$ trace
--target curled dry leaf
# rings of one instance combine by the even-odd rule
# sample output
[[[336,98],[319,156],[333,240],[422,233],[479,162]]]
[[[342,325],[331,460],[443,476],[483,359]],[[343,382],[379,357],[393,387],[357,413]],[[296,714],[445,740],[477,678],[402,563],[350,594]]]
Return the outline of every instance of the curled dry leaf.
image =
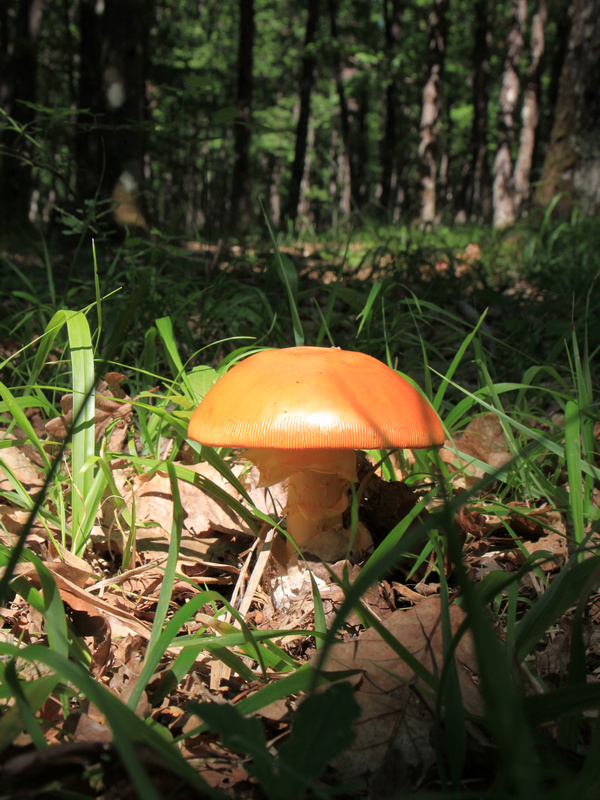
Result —
[[[352,747],[338,758],[333,765],[346,780],[362,778],[385,795],[392,783],[396,794],[415,788],[435,764],[435,751],[432,743],[435,720],[433,701],[428,698],[425,685],[372,628],[359,637],[358,641],[335,644],[327,657],[324,667],[326,671],[359,670],[361,674],[354,679],[355,696],[361,708],[361,715],[355,726],[357,737]],[[440,598],[436,596],[422,600],[415,608],[396,611],[384,621],[385,627],[399,641],[432,673],[440,675],[443,663],[442,634],[440,620]],[[481,714],[483,709],[479,692],[473,676],[477,671],[474,646],[469,634],[463,637],[456,650],[456,662],[465,709],[474,714]],[[451,630],[456,631],[466,615],[458,606],[450,606]]]
[[[95,438],[98,442],[105,434],[110,424],[115,423],[108,445],[109,450],[118,451],[122,448],[126,434],[127,426],[132,413],[132,405],[128,402],[125,394],[118,383],[126,377],[116,373],[108,373],[105,381],[100,381],[96,389],[95,398]],[[62,415],[47,422],[46,429],[49,435],[58,440],[64,439],[73,421],[73,394],[63,395],[60,401]]]
[[[36,489],[42,486],[44,482],[43,474],[28,457],[21,447],[10,446],[0,449],[0,491],[11,491],[13,487],[8,475],[9,469],[27,490]],[[0,434],[0,440],[8,439],[12,440],[16,437],[5,432]]]
[[[483,502],[476,511],[462,506],[454,517],[459,530],[469,538],[466,549],[471,578],[478,581],[491,571],[499,569],[506,569],[507,565],[520,567],[529,555],[546,551],[551,556],[538,565],[547,573],[561,567],[569,557],[565,525],[560,513],[547,506],[533,507],[520,503],[509,503],[508,513],[498,511],[497,507],[490,513]]]
[[[61,562],[46,562],[45,565],[52,574],[62,600],[66,603],[75,611],[83,612],[91,617],[100,617],[107,620],[110,624],[113,635],[121,635],[132,632],[140,634],[147,639],[150,635],[150,627],[139,621],[136,615],[119,607],[115,602],[108,602],[97,597],[64,575],[73,574],[71,568]],[[39,578],[33,564],[21,564],[15,573],[25,578],[36,588],[40,587]],[[76,576],[78,581],[80,576]],[[123,603],[122,598],[119,602]]]
[[[537,541],[527,541],[523,542],[523,546],[529,555],[541,552],[548,552],[552,558],[539,564],[542,570],[549,573],[565,564],[568,558],[568,549],[566,536],[556,533],[551,533]],[[507,554],[519,567],[525,560],[525,556],[521,549],[516,549]]]
[[[444,447],[440,452],[443,459],[447,464],[457,469],[463,469],[467,474],[469,483],[484,476],[483,470],[471,463],[469,457],[475,458],[488,464],[494,468],[500,468],[509,462],[511,458],[505,435],[498,417],[492,413],[478,415],[469,423],[463,432],[454,438],[454,446],[464,455],[459,457],[453,447]]]

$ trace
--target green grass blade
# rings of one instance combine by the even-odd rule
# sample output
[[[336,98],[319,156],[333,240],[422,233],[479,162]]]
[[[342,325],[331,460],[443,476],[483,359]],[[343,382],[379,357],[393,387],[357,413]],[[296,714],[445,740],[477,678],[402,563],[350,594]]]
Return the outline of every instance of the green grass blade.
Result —
[[[265,209],[261,201],[261,208],[273,247],[279,275],[286,290],[292,322],[295,345],[300,346],[304,344],[305,338],[292,285],[288,273],[290,266],[293,268],[293,274],[296,274],[295,268],[291,261],[280,252],[271,224]],[[287,260],[284,264],[284,258]]]
[[[569,608],[577,602],[581,594],[582,589],[594,573],[600,574],[600,556],[597,555],[579,563],[576,553],[556,577],[542,596],[537,600],[516,625],[516,634],[515,638],[516,650],[515,656],[518,663],[522,662],[541,638]]]
[[[35,715],[35,711],[30,704],[30,699],[24,690],[23,682],[19,680],[16,671],[14,658],[8,661],[4,670],[3,681],[9,688],[15,701],[24,728],[30,737],[34,745],[37,749],[41,749],[47,746],[47,742],[44,735],[39,722]]]
[[[190,397],[194,397],[193,389],[180,357],[176,343],[172,320],[168,317],[164,317],[156,320],[156,327],[162,339],[166,349],[166,353],[173,377],[177,382],[181,380],[185,386],[188,392]]]
[[[437,392],[432,402],[435,409],[439,411],[446,391],[453,376],[470,344],[476,335],[487,313],[487,309],[480,317],[477,323],[473,329],[463,340],[452,360],[448,368]]]
[[[156,609],[150,638],[146,651],[146,658],[151,653],[162,631],[171,599],[180,547],[183,524],[183,511],[175,468],[171,461],[166,463],[170,485],[173,509],[173,516],[167,561]]]
[[[85,315],[81,312],[67,312],[68,335],[71,358],[73,389],[73,414],[72,447],[72,524],[73,540],[72,549],[75,554],[81,556],[86,546],[85,528],[87,505],[94,478],[95,430],[95,398],[94,389],[95,381],[94,360],[90,329]]]
[[[370,321],[372,314],[372,308],[382,288],[382,283],[375,282],[371,287],[367,299],[363,308],[359,313],[356,318],[359,322],[359,326],[355,336],[358,339],[365,323]]]
[[[159,733],[157,726],[149,726],[107,689],[79,665],[40,645],[29,645],[21,649],[0,642],[0,655],[27,660],[32,664],[41,663],[49,667],[65,681],[71,683],[103,712],[112,731],[114,745],[138,795],[146,800],[162,800],[161,794],[157,791],[150,777],[140,762],[136,750],[136,743],[143,743],[154,749],[166,766],[189,783],[201,797],[203,792],[210,797],[222,797],[219,793],[211,789],[198,774],[182,757],[166,733]]]
[[[18,682],[22,695],[22,701],[4,710],[0,719],[0,753],[13,744],[15,740],[24,728],[24,721],[21,715],[21,703],[26,703],[27,713],[35,714],[47,700],[54,690],[59,682],[58,676],[51,674],[37,677],[35,681]],[[0,666],[0,685],[8,684],[4,667]],[[14,682],[13,678],[9,675],[8,681]]]
[[[9,388],[0,381],[0,395],[7,410],[13,418],[15,423],[23,430],[27,438],[35,448],[42,461],[43,465],[45,469],[50,469],[51,462],[45,449],[23,409],[20,399],[15,398]]]
[[[315,636],[316,649],[320,649],[327,633],[327,626],[323,603],[315,578],[311,570],[310,575],[314,608],[314,618],[315,632],[322,635]]]
[[[572,399],[566,402],[565,415],[565,455],[569,488],[569,501],[575,541],[580,545],[585,539],[584,521],[584,499],[582,478],[581,441],[580,419],[578,403]],[[579,556],[583,559],[583,553]]]
[[[191,598],[188,603],[177,611],[162,630],[151,648],[147,648],[145,659],[140,674],[132,692],[128,704],[131,709],[135,709],[160,660],[186,622],[198,612],[204,604],[213,601],[223,601],[222,596],[217,592],[206,590]]]

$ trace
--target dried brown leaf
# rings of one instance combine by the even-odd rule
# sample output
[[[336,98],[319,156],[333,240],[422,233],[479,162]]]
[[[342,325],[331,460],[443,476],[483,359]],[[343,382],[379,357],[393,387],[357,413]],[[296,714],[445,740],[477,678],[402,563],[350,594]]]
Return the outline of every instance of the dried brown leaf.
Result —
[[[44,482],[43,474],[26,455],[20,447],[14,446],[10,446],[0,449],[0,460],[11,470],[26,489],[32,489],[41,487]],[[11,491],[13,487],[9,479],[2,463],[0,463],[0,491]],[[4,433],[1,438],[15,439],[13,435]]]
[[[74,583],[54,569],[51,561],[47,565],[52,573],[62,600],[75,610],[84,612],[92,616],[100,616],[106,618],[110,622],[113,635],[122,635],[128,632],[138,633],[147,639],[150,635],[150,628],[139,621],[133,613],[128,612],[117,606],[114,598],[110,597],[111,602],[100,599]],[[37,589],[40,585],[36,570],[31,564],[23,564],[19,566],[18,574],[28,579]]]
[[[133,407],[127,400],[125,395],[118,382],[126,377],[116,373],[108,373],[105,381],[100,381],[96,389],[95,398],[95,438],[98,442],[104,435],[110,424],[116,423],[109,444],[109,449],[119,451],[119,443],[124,443],[128,423],[132,413]],[[73,394],[63,395],[60,401],[62,415],[47,422],[46,429],[49,435],[54,439],[60,440],[65,438],[73,420]]]
[[[326,661],[325,670],[360,670],[361,674],[355,681],[355,696],[361,708],[361,715],[355,727],[357,738],[352,747],[336,760],[334,765],[346,779],[375,775],[374,781],[387,782],[390,770],[394,773],[395,790],[399,793],[415,786],[435,764],[435,753],[432,743],[434,720],[433,701],[427,697],[426,688],[413,672],[381,638],[373,628],[360,635],[358,642],[336,643]],[[440,598],[435,596],[423,600],[414,608],[394,612],[384,623],[389,632],[401,642],[431,672],[440,673],[443,665],[443,648],[440,620]],[[474,647],[471,637],[466,635],[457,647],[456,660],[465,709],[475,714],[482,713],[482,702],[473,676],[477,670]],[[466,615],[458,606],[451,606],[450,612],[452,632],[456,631]]]
[[[470,456],[486,463],[495,468],[500,468],[509,462],[511,458],[508,448],[507,441],[498,416],[492,413],[478,415],[470,422],[462,433],[454,437],[454,444],[456,448],[468,457]],[[484,471],[463,458],[458,456],[453,447],[445,446],[440,452],[442,457],[445,462],[456,469],[463,469],[469,477],[469,482],[484,477]]]

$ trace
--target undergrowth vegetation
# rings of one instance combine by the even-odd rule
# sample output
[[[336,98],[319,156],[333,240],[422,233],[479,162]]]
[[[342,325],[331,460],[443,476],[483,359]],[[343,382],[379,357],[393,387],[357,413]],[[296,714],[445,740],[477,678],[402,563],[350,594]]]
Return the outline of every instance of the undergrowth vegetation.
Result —
[[[553,223],[549,213],[537,226],[502,234],[467,228],[424,234],[408,229],[366,230],[346,241],[249,243],[242,249],[127,240],[115,250],[78,246],[59,262],[48,249],[23,255],[1,254],[4,270],[0,332],[0,540],[2,621],[0,631],[0,796],[118,796],[118,787],[131,783],[140,798],[234,795],[270,799],[384,796],[596,798],[600,787],[600,553],[598,547],[600,485],[598,388],[600,225],[576,213],[568,223]],[[420,385],[446,425],[447,441],[442,451],[368,455],[377,468],[377,483],[354,488],[347,525],[353,536],[362,524],[371,529],[374,546],[356,563],[328,569],[334,600],[325,599],[311,571],[309,599],[282,611],[272,607],[265,564],[273,528],[285,537],[285,521],[259,502],[239,454],[187,441],[189,415],[216,378],[256,348],[303,344],[360,349],[398,369]],[[380,689],[388,705],[403,690],[391,723],[383,712],[370,712],[355,675],[373,676],[376,642],[388,647],[382,674],[398,680]],[[387,620],[433,607],[432,625],[419,616],[426,641],[421,654]],[[85,752],[61,751],[64,769],[56,775],[43,753],[70,743]],[[366,729],[374,721],[384,755],[369,761]],[[210,501],[205,529],[192,530],[199,494]],[[390,500],[400,478],[412,498],[401,514]],[[338,648],[363,641],[368,659],[360,663]],[[146,507],[149,485],[169,508]],[[399,732],[407,724],[413,750],[408,755]]]

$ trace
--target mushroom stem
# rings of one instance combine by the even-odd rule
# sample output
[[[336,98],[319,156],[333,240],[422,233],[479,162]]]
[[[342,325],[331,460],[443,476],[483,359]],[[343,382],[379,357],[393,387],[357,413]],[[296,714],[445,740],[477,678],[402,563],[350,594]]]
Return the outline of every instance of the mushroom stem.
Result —
[[[260,472],[259,485],[268,486],[288,478],[288,493],[286,506],[288,534],[300,548],[313,537],[341,522],[341,515],[348,505],[348,489],[351,481],[356,481],[356,454],[354,450],[344,449],[337,450],[311,449],[301,451],[254,448],[245,452],[246,457],[256,465]],[[287,547],[288,557],[296,550],[289,541]]]

